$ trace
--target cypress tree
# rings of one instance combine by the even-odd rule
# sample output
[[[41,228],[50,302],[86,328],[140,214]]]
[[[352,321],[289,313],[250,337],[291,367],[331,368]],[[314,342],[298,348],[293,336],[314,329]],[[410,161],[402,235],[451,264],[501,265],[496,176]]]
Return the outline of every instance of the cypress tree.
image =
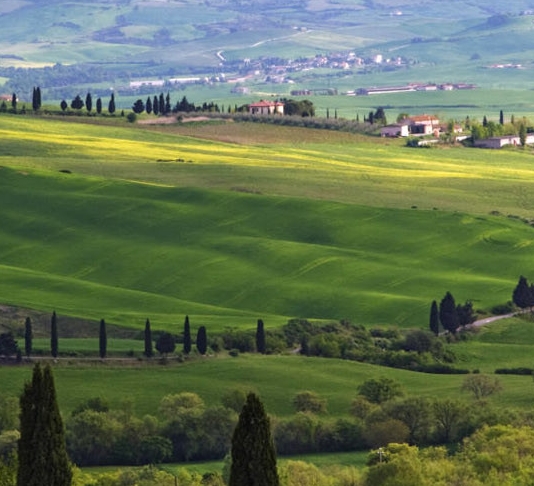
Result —
[[[265,337],[264,324],[262,320],[258,319],[257,323],[256,336],[256,349],[258,353],[265,354],[266,352],[266,342]]]
[[[112,93],[110,99],[108,106],[108,111],[110,114],[114,114],[116,109],[115,102],[114,93]]]
[[[159,111],[161,115],[164,115],[165,113],[165,99],[163,93],[160,93],[159,98]]]
[[[58,354],[58,341],[57,318],[56,313],[54,310],[52,315],[51,322],[51,354],[53,358],[57,358]]]
[[[70,486],[72,481],[72,468],[66,450],[64,429],[57,401],[53,376],[50,366],[46,366],[43,372],[37,363],[33,371],[32,382],[26,384],[20,399],[20,437],[18,447],[18,455],[17,486]]]
[[[197,334],[196,343],[197,349],[200,355],[205,355],[207,351],[207,335],[206,328],[205,326],[201,326],[198,330]]]
[[[101,359],[105,359],[107,352],[107,336],[105,320],[101,319],[100,323],[99,336],[99,354]]]
[[[504,117],[503,110],[500,110],[499,119],[499,121],[500,125],[504,125]]]
[[[515,305],[522,309],[534,306],[534,293],[528,283],[527,279],[521,275],[512,295],[512,300]]]
[[[158,115],[160,110],[159,111],[159,106],[158,97],[156,96],[155,95],[153,99],[152,110],[154,114],[154,115]]]
[[[151,97],[149,96],[146,101],[145,106],[145,110],[147,114],[151,114],[152,112],[152,104]]]
[[[17,97],[16,93],[13,93],[12,95],[11,104],[13,111],[16,112],[17,104]]]
[[[459,318],[457,313],[457,309],[454,298],[450,292],[447,292],[443,299],[441,300],[439,308],[439,315],[441,324],[443,328],[447,330],[453,334],[455,334],[459,326]]]
[[[30,317],[27,317],[25,321],[25,353],[27,357],[30,357],[32,350],[32,339],[33,341],[32,323]]]
[[[153,355],[153,344],[151,330],[150,322],[148,318],[147,319],[145,324],[144,339],[144,354],[147,358],[151,358]]]
[[[439,335],[439,314],[437,302],[434,300],[431,305],[429,324],[430,329],[436,336]]]
[[[183,350],[184,354],[188,355],[191,351],[191,336],[189,319],[188,315],[186,315],[184,325],[183,347]]]
[[[85,103],[86,109],[89,114],[92,110],[92,97],[90,93],[88,92],[86,96]]]
[[[98,114],[101,114],[102,110],[102,101],[100,97],[98,97],[96,103],[96,110]]]
[[[233,434],[231,449],[231,461],[229,486],[279,486],[279,479],[276,464],[276,454],[270,428],[270,422],[262,403],[254,393],[250,393],[240,414],[238,422]]]
[[[33,87],[32,98],[32,108],[35,112],[36,111],[38,110],[37,93],[36,89],[37,88]]]
[[[64,100],[62,100],[60,104],[60,106],[63,112],[68,108],[68,105],[66,101]]]

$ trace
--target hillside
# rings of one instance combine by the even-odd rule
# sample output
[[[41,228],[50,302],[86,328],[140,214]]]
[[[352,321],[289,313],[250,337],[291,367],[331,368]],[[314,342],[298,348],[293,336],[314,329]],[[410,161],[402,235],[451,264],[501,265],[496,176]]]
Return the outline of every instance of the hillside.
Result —
[[[464,149],[417,151],[394,145],[376,145],[373,141],[341,134],[338,142],[318,137],[313,145],[283,141],[266,145],[255,143],[253,125],[233,124],[232,131],[241,144],[178,135],[181,126],[152,128],[89,125],[35,118],[4,116],[0,118],[3,139],[2,152],[0,254],[3,277],[0,284],[2,303],[94,319],[141,329],[148,316],[157,326],[179,330],[185,314],[215,329],[230,326],[251,327],[260,316],[271,326],[283,324],[288,318],[345,319],[366,325],[427,326],[430,303],[451,291],[459,301],[472,300],[476,308],[486,312],[509,300],[518,275],[531,273],[532,228],[519,219],[531,213],[533,203],[526,198],[534,176],[527,152],[505,151],[493,160],[494,153]],[[263,126],[258,141],[280,128]],[[218,125],[205,124],[197,128],[206,135]],[[315,132],[288,129],[288,133],[312,136]]]

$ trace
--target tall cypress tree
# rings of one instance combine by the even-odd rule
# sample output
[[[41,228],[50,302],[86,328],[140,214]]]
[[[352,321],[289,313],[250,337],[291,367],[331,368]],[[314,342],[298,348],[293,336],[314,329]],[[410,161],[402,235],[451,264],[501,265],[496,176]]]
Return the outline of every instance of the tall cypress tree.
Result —
[[[442,327],[453,334],[455,334],[459,326],[459,318],[457,313],[457,309],[454,298],[450,292],[447,292],[443,299],[441,300],[439,308],[439,316]]]
[[[107,352],[107,334],[105,320],[101,319],[100,323],[99,336],[99,354],[101,359],[105,359]]]
[[[114,93],[111,93],[110,101],[109,102],[108,107],[108,111],[110,114],[114,114],[116,109]]]
[[[63,486],[70,486],[72,481],[72,467],[67,454],[65,442],[65,435],[62,421],[57,402],[54,380],[50,366],[46,366],[43,372],[37,363],[33,371],[32,382],[26,384],[20,399],[20,437],[18,447],[18,455],[17,486],[40,486],[44,485]]]
[[[270,422],[262,403],[254,393],[250,393],[240,414],[238,422],[233,434],[231,449],[231,462],[229,486],[279,486],[279,479],[276,464],[276,454],[270,428]]]
[[[163,93],[160,93],[159,98],[159,110],[161,115],[164,115],[165,113],[165,99]]]
[[[197,349],[200,355],[205,355],[207,351],[207,335],[206,328],[205,326],[201,326],[198,330],[197,334],[196,343]]]
[[[430,329],[436,336],[439,335],[439,314],[437,302],[434,300],[431,305],[429,324]]]
[[[89,91],[86,96],[85,103],[86,110],[90,113],[92,110],[92,97]]]
[[[188,315],[186,315],[184,323],[183,347],[183,350],[184,354],[188,355],[191,351],[191,336],[189,319]]]
[[[147,358],[151,358],[153,355],[153,346],[151,330],[150,322],[148,318],[147,319],[145,324],[144,339],[144,354]]]
[[[96,103],[96,110],[98,114],[101,114],[102,110],[102,101],[100,97],[98,97]]]
[[[32,350],[32,339],[33,341],[32,323],[30,317],[27,317],[25,321],[25,353],[27,357],[30,357]]]
[[[53,358],[57,358],[58,354],[58,337],[57,320],[57,316],[55,311],[54,310],[52,315],[51,322],[51,354]]]
[[[262,319],[258,319],[257,323],[256,336],[256,349],[258,353],[265,354],[266,352],[266,344],[265,337],[264,324]]]
[[[152,108],[154,115],[158,115],[160,111],[159,106],[158,96],[154,96],[153,101]]]

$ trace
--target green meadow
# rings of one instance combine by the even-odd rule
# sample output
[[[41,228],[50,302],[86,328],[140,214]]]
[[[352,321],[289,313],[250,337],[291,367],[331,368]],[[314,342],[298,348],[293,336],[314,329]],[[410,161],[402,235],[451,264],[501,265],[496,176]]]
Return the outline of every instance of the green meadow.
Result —
[[[227,326],[252,327],[259,317],[269,326],[278,326],[294,316],[315,319],[346,319],[366,325],[426,327],[430,302],[450,290],[459,301],[470,299],[481,312],[508,301],[519,274],[530,275],[532,227],[509,215],[529,217],[534,202],[528,197],[534,178],[530,152],[524,151],[483,151],[454,148],[443,150],[415,150],[358,136],[256,125],[227,124],[200,126],[196,137],[180,134],[181,126],[154,128],[107,126],[5,116],[0,118],[1,212],[0,262],[3,276],[0,287],[3,303],[107,322],[141,329],[148,316],[155,327],[180,332],[184,314],[190,314],[193,325],[208,325],[212,332]]]

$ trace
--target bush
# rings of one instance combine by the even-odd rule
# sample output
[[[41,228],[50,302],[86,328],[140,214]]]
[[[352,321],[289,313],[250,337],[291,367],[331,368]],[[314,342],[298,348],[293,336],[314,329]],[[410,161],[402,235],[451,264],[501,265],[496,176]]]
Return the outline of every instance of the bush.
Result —
[[[133,123],[135,123],[137,119],[137,114],[132,112],[128,114],[127,117],[128,122]]]
[[[532,375],[534,371],[530,368],[522,367],[518,367],[516,368],[502,368],[496,369],[494,373],[497,374],[520,375]]]

